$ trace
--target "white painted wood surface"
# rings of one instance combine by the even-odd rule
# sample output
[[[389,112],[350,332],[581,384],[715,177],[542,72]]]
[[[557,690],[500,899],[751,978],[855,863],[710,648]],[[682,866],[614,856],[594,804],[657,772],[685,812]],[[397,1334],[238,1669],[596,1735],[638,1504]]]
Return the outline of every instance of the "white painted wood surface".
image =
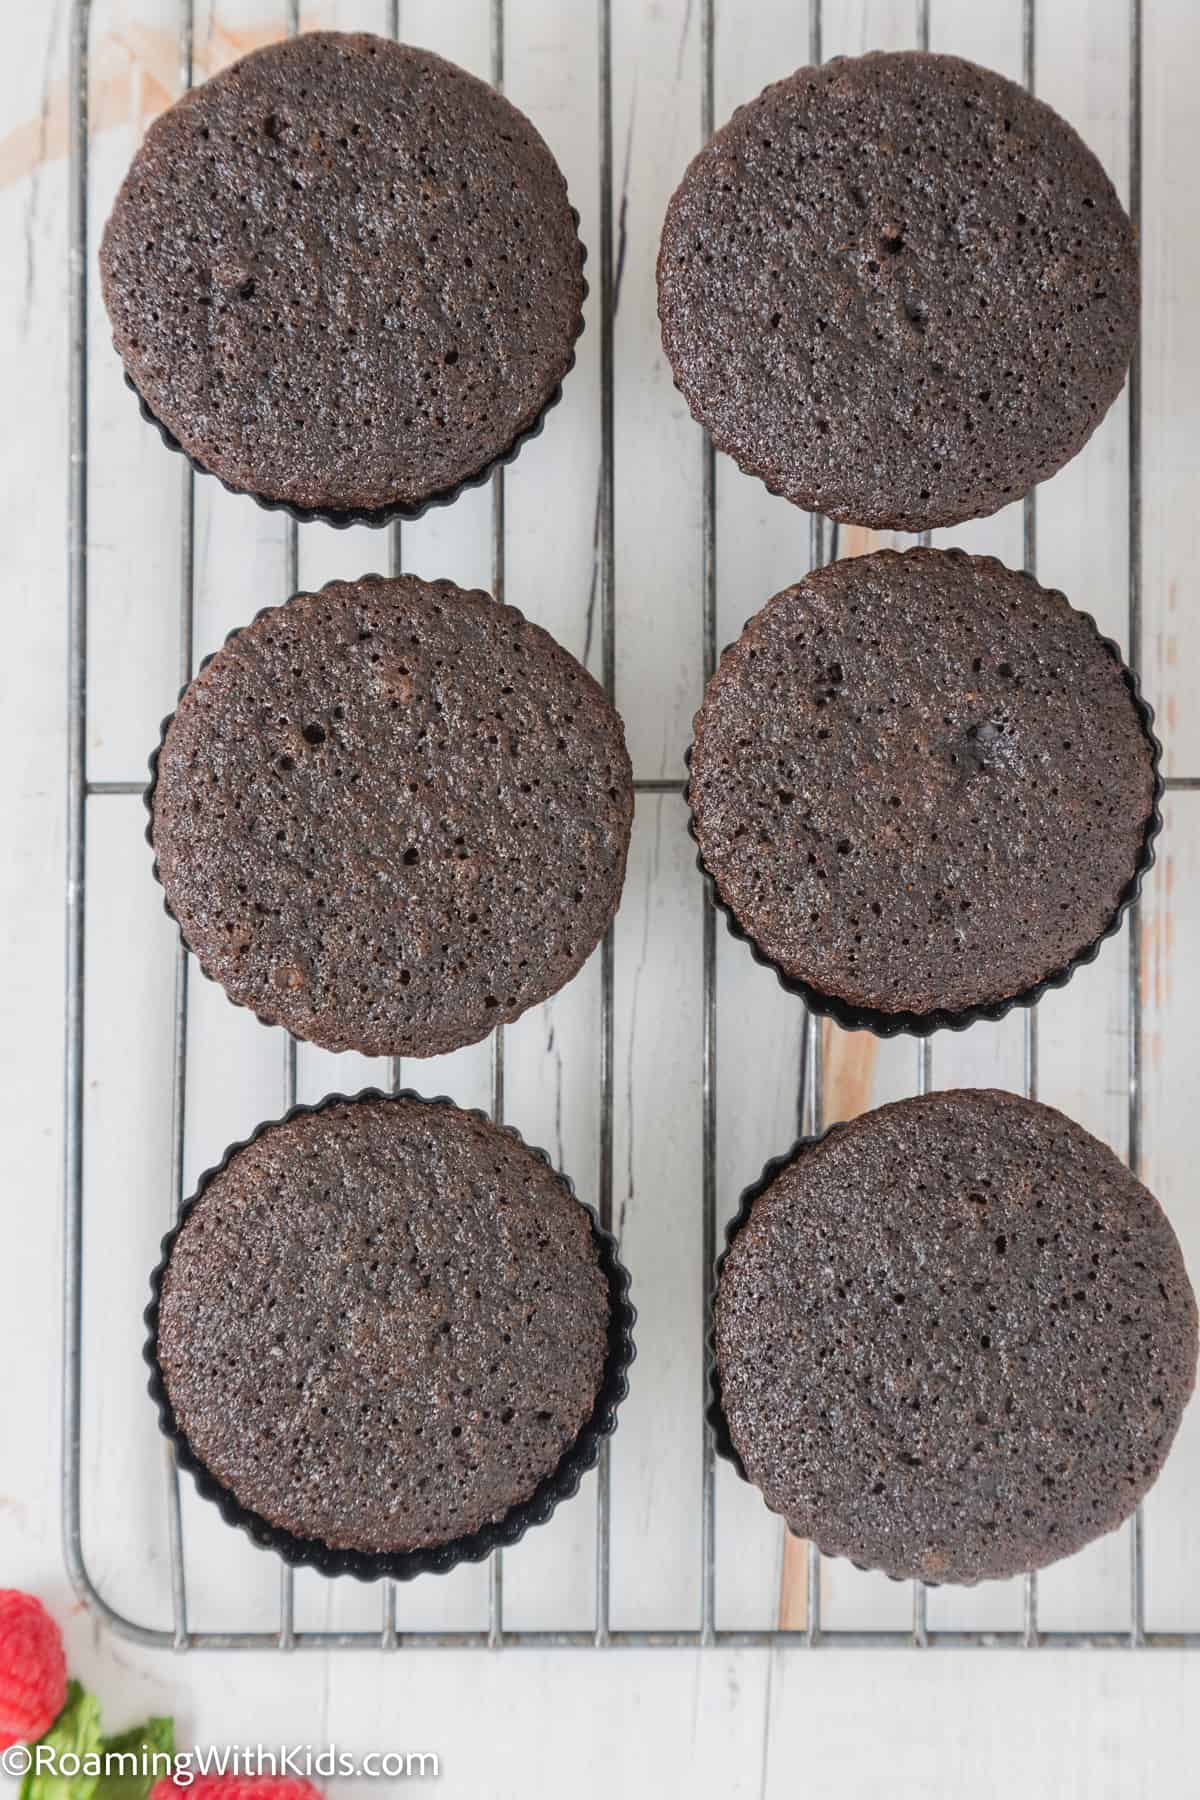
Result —
[[[72,1658],[119,1723],[153,1706],[179,1712],[184,1736],[202,1742],[291,1739],[439,1750],[452,1795],[746,1794],[1063,1795],[1190,1793],[1189,1720],[1200,1690],[1200,1657],[1026,1656],[795,1653],[445,1654],[170,1659],[107,1638],[73,1607],[58,1557],[57,1452],[65,410],[66,2],[3,9],[9,48],[0,72],[0,184],[5,421],[0,508],[7,569],[7,651],[0,668],[9,775],[4,787],[0,1189],[0,1583],[36,1587],[69,1624]],[[636,1381],[613,1450],[613,1624],[694,1625],[699,1612],[701,895],[678,800],[642,797],[617,937],[616,1211],[641,1313]],[[111,1603],[147,1624],[169,1620],[161,1456],[139,1361],[145,1280],[167,1213],[172,936],[152,881],[135,798],[90,804],[85,1539],[92,1576]],[[613,0],[614,148],[620,299],[616,328],[617,689],[639,775],[676,775],[700,691],[700,442],[659,351],[652,269],[665,200],[700,140],[700,9],[694,0]],[[1194,201],[1200,16],[1189,0],[1145,0],[1144,679],[1164,725],[1172,774],[1200,774],[1195,601],[1200,262]],[[139,421],[92,291],[91,775],[137,777],[175,692],[181,466]],[[1145,908],[1145,1167],[1200,1274],[1200,1212],[1193,1178],[1200,952],[1200,795],[1176,795]],[[599,448],[596,294],[563,405],[508,475],[507,597],[599,667],[593,564]],[[799,1009],[721,932],[718,1187],[721,1209],[795,1133]],[[598,245],[596,26],[586,0],[507,0],[506,83],[562,160],[594,261]],[[567,991],[507,1032],[508,1114],[593,1192],[597,1149],[597,961]],[[1083,454],[1038,494],[1038,572],[1126,641],[1126,398]],[[1122,1150],[1126,1146],[1127,943],[1122,937],[1041,1008],[1041,1092]],[[179,90],[175,0],[97,0],[93,29],[93,238],[146,122]],[[1128,0],[1038,0],[1037,88],[1075,122],[1128,193]],[[188,1180],[283,1100],[282,1041],[193,978]],[[197,491],[198,655],[284,590],[282,522],[202,480]],[[717,470],[720,640],[807,564],[808,520],[721,461]],[[586,1625],[592,1616],[595,1481],[506,1561],[505,1622],[512,1626]],[[1200,1411],[1194,1409],[1147,1509],[1149,1625],[1200,1626]],[[193,1626],[270,1626],[277,1615],[277,1570],[184,1488]],[[781,1532],[750,1491],[718,1471],[718,1623],[770,1624],[780,1607]],[[793,0],[717,0],[716,118],[807,57],[808,11]],[[1119,1533],[1041,1579],[1042,1624],[1119,1629],[1128,1617],[1126,1533]],[[489,585],[490,497],[478,492],[403,533],[406,567]],[[826,1032],[830,1117],[913,1089],[915,1048]],[[931,0],[931,44],[1021,74],[1020,0]],[[934,1081],[1021,1084],[1021,1018],[934,1041]],[[404,34],[487,74],[486,0],[401,0]],[[197,78],[281,29],[280,0],[200,0],[196,39]],[[916,0],[825,0],[824,54],[912,43]],[[831,1564],[823,1576],[829,1625],[906,1625],[909,1591]],[[401,1623],[478,1626],[486,1616],[486,1571],[474,1568],[402,1593]],[[387,566],[381,535],[302,530],[302,583]],[[929,1597],[930,1625],[1013,1627],[1020,1619],[1017,1583]],[[298,1577],[297,1625],[375,1625],[375,1591]],[[486,1046],[405,1071],[421,1087],[485,1103],[490,1056]],[[380,1077],[375,1064],[302,1050],[302,1098]],[[941,538],[1021,562],[1020,508]],[[303,23],[384,28],[385,0],[308,0]]]

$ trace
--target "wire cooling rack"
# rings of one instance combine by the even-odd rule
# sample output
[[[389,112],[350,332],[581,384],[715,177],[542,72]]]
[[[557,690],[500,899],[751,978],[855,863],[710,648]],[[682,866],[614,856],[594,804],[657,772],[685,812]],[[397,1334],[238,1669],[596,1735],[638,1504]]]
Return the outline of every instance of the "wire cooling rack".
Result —
[[[1145,1626],[1145,1533],[1140,1509],[1131,1522],[1128,1624],[1120,1631],[1039,1630],[1037,1575],[1025,1576],[1022,1628],[1002,1632],[930,1629],[925,1585],[912,1583],[911,1629],[836,1629],[822,1624],[820,1554],[809,1544],[806,1617],[800,1629],[726,1630],[716,1628],[716,1500],[713,1444],[706,1429],[701,1454],[700,1619],[698,1628],[660,1631],[610,1627],[611,1474],[608,1442],[601,1449],[598,1476],[594,1624],[589,1630],[505,1630],[502,1553],[489,1563],[488,1625],[477,1631],[399,1630],[394,1583],[381,1583],[378,1628],[352,1631],[296,1629],[292,1570],[281,1564],[277,1629],[266,1631],[191,1630],[178,1473],[167,1446],[166,1509],[173,1625],[159,1630],[129,1619],[101,1596],[88,1570],[82,1543],[81,1423],[83,1366],[84,972],[87,801],[104,796],[138,794],[140,782],[89,779],[87,767],[88,420],[89,0],[73,0],[70,46],[70,146],[69,683],[66,992],[63,1440],[62,1495],[65,1559],[79,1597],[117,1634],[146,1646],[176,1649],[365,1649],[501,1647],[907,1647],[1200,1648],[1200,1632],[1151,1632]],[[600,398],[598,580],[603,684],[611,697],[615,688],[614,527],[614,354],[613,85],[611,0],[597,0]],[[696,1302],[707,1330],[717,1241],[717,1053],[716,913],[710,899],[703,914],[702,973],[703,1274]],[[614,952],[611,930],[601,949],[598,1211],[605,1228],[613,1226]],[[1142,647],[1141,394],[1138,352],[1128,376],[1128,656],[1140,668]],[[1141,935],[1136,905],[1126,927],[1128,999],[1128,1156],[1135,1173],[1142,1162]],[[175,966],[171,1184],[174,1207],[184,1199],[189,964],[180,945]],[[707,681],[717,662],[717,517],[714,451],[706,438],[701,453],[702,508],[701,585],[704,674]],[[195,477],[185,469],[180,550],[182,594],[177,652],[180,684],[192,675],[195,586]],[[1136,230],[1141,215],[1142,3],[1129,0],[1130,213]],[[798,1125],[807,1134],[824,1127],[822,1035],[819,1022],[807,1016],[798,1075]],[[714,127],[715,0],[701,0],[701,134],[706,141]],[[493,477],[491,530],[492,592],[502,601],[505,587],[505,489],[503,469]],[[1037,1009],[1024,1013],[1024,1089],[1033,1098],[1039,1089]],[[505,0],[491,0],[491,81],[504,84]],[[1022,0],[1023,79],[1035,87],[1036,0]],[[838,554],[837,527],[813,516],[809,558],[815,567]],[[179,57],[185,86],[192,81],[194,2],[180,0]],[[504,1116],[505,1033],[492,1039],[492,1114]],[[934,1046],[927,1038],[915,1044],[915,1085],[922,1094],[932,1086]],[[1037,504],[1032,494],[1024,503],[1024,564],[1036,570]],[[285,592],[298,588],[298,526],[289,520],[285,538]],[[809,60],[822,60],[822,0],[811,0]],[[915,0],[913,45],[929,47],[929,0]],[[286,1040],[285,1103],[296,1100],[296,1043]],[[678,792],[675,781],[638,779],[636,790],[648,795]],[[388,533],[390,567],[400,570],[399,526]],[[1200,776],[1168,778],[1168,790],[1198,789]],[[299,0],[288,0],[287,29],[299,29]],[[705,1400],[700,1366],[696,1372],[697,1417]]]

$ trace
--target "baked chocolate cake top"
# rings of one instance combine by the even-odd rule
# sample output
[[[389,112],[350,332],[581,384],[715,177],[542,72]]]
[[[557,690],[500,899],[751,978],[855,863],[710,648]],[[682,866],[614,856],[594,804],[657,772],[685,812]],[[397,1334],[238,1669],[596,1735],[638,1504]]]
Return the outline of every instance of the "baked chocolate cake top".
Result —
[[[1159,1205],[1109,1149],[1055,1110],[1003,1093],[969,1089],[903,1101],[867,1114],[799,1153],[756,1199],[725,1261],[715,1308],[722,1409],[746,1472],[773,1509],[823,1550],[900,1577],[966,1583],[1014,1575],[1075,1551],[1128,1516],[1162,1467],[1195,1380],[1197,1309],[1175,1236]]]
[[[187,689],[165,734],[151,798],[153,848],[169,907],[205,971],[262,1018],[331,1049],[426,1057],[469,1043],[553,993],[574,975],[605,931],[620,899],[632,818],[632,781],[621,721],[597,683],[548,633],[483,594],[407,577],[333,584],[267,612],[227,642]]]
[[[183,97],[152,125],[119,193],[100,248],[103,289],[119,354],[145,403],[194,458],[232,485],[264,498],[338,510],[418,505],[484,470],[536,421],[569,367],[582,319],[582,255],[562,173],[532,123],[492,88],[435,55],[365,34],[314,32],[258,50]]]
[[[299,1537],[366,1552],[400,1551],[444,1544],[501,1518],[556,1469],[592,1413],[605,1365],[609,1299],[588,1217],[557,1173],[513,1135],[447,1104],[369,1099],[336,1104],[270,1128],[212,1179],[178,1233],[162,1282],[157,1357],[178,1425],[196,1457],[242,1506]]]
[[[689,796],[703,861],[740,926],[781,973],[847,1003],[883,1013],[954,1011],[1014,998],[1063,969],[1104,934],[1139,866],[1154,808],[1154,753],[1122,671],[1091,620],[1026,575],[962,553],[919,549],[844,560],[816,571],[772,599],[723,656],[696,719]]]
[[[1121,388],[1137,329],[1139,275],[1133,230],[1102,167],[1071,127],[1042,102],[993,72],[953,57],[908,52],[870,55],[800,70],[740,109],[690,165],[668,208],[658,261],[659,305],[666,354],[694,416],[742,468],[799,505],[860,525],[915,531],[992,513],[1056,471],[1081,448]]]

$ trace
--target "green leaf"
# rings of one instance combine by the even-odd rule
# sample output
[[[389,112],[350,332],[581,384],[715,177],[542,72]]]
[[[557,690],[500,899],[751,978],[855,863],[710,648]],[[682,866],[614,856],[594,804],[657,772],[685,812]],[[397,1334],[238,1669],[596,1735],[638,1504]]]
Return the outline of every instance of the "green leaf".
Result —
[[[38,1771],[36,1761],[22,1781],[18,1800],[93,1800],[98,1783],[98,1758],[101,1746],[99,1703],[76,1682],[68,1683],[66,1703],[50,1729],[33,1749],[35,1757],[39,1748],[45,1746],[53,1751],[55,1767]],[[57,1771],[58,1760],[68,1755],[78,1757],[81,1771],[74,1775],[60,1775]]]
[[[175,1746],[173,1718],[153,1717],[142,1724],[105,1740],[102,1747],[105,1764],[92,1800],[146,1800],[155,1781],[170,1774],[171,1770],[166,1758],[173,1758]],[[132,1759],[122,1766],[115,1758]]]

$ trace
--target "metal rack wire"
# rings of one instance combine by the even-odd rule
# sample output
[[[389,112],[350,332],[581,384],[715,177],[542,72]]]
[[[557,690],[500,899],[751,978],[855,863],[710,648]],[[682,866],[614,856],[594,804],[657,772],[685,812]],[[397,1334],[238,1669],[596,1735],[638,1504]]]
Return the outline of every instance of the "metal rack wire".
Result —
[[[610,1470],[608,1442],[602,1446],[598,1470],[594,1624],[590,1630],[505,1630],[502,1553],[490,1559],[487,1629],[466,1631],[398,1630],[395,1583],[382,1583],[380,1625],[372,1631],[297,1630],[291,1569],[281,1565],[278,1624],[274,1631],[198,1631],[189,1625],[179,1478],[170,1446],[166,1446],[165,1493],[173,1618],[170,1630],[142,1626],[110,1606],[93,1583],[82,1548],[81,1435],[83,1347],[84,973],[87,802],[94,797],[140,794],[139,782],[89,780],[87,767],[88,395],[87,343],[89,183],[88,74],[90,0],[73,0],[70,47],[70,329],[66,1029],[64,1178],[62,1514],[66,1565],[80,1598],[118,1635],[155,1648],[311,1650],[490,1647],[909,1647],[1200,1648],[1200,1632],[1154,1633],[1145,1628],[1144,1539],[1140,1508],[1131,1525],[1128,1626],[1123,1632],[1039,1631],[1037,1576],[1025,1577],[1023,1627],[1007,1632],[930,1630],[923,1583],[913,1583],[911,1630],[830,1630],[821,1621],[820,1554],[809,1544],[806,1618],[802,1629],[718,1630],[716,1623],[716,1496],[713,1442],[704,1432],[701,1465],[700,1624],[695,1630],[617,1630],[610,1625]],[[614,493],[614,278],[611,0],[598,0],[600,473],[598,565],[603,686],[615,692]],[[702,930],[703,1319],[707,1331],[717,1239],[717,1055],[716,912],[708,900]],[[601,950],[598,1206],[602,1224],[611,1230],[613,1206],[614,950],[611,930]],[[1128,481],[1128,659],[1138,668],[1142,649],[1140,369],[1136,350],[1129,377]],[[189,965],[181,944],[175,966],[172,1116],[171,1217],[184,1198]],[[1130,1166],[1138,1172],[1142,1154],[1141,936],[1136,905],[1128,921],[1128,1141]],[[707,438],[701,450],[703,665],[707,681],[717,660],[717,520],[715,459]],[[194,669],[195,551],[194,475],[183,468],[178,665],[181,686]],[[1129,0],[1130,213],[1137,230],[1141,213],[1142,0]],[[823,1028],[811,1015],[805,1019],[798,1083],[800,1130],[815,1134],[824,1124]],[[714,127],[715,0],[701,0],[701,130],[706,141]],[[492,488],[492,591],[502,601],[505,587],[505,488],[501,469]],[[1024,1014],[1024,1087],[1033,1098],[1038,1086],[1038,1020],[1032,1009]],[[504,0],[491,0],[491,81],[504,82]],[[193,76],[193,0],[181,0],[179,56],[184,87]],[[1023,0],[1023,77],[1035,86],[1036,0]],[[502,1028],[492,1039],[492,1114],[504,1116],[505,1050]],[[814,516],[809,557],[814,567],[837,555],[837,530]],[[288,520],[284,544],[285,593],[298,588],[298,527]],[[1025,501],[1023,542],[1025,567],[1036,570],[1037,502]],[[934,1045],[928,1038],[915,1047],[917,1090],[925,1093],[933,1083]],[[284,1098],[289,1107],[296,1098],[296,1043],[284,1038]],[[810,0],[810,61],[822,58],[821,0]],[[915,0],[914,43],[929,45],[929,0]],[[676,793],[674,780],[638,779],[638,794]],[[401,526],[389,532],[389,568],[401,568]],[[287,0],[287,29],[298,30],[300,0]],[[1200,777],[1174,777],[1167,789],[1197,789]],[[391,0],[391,30],[398,36],[398,3]],[[697,1416],[704,1402],[697,1370]]]

